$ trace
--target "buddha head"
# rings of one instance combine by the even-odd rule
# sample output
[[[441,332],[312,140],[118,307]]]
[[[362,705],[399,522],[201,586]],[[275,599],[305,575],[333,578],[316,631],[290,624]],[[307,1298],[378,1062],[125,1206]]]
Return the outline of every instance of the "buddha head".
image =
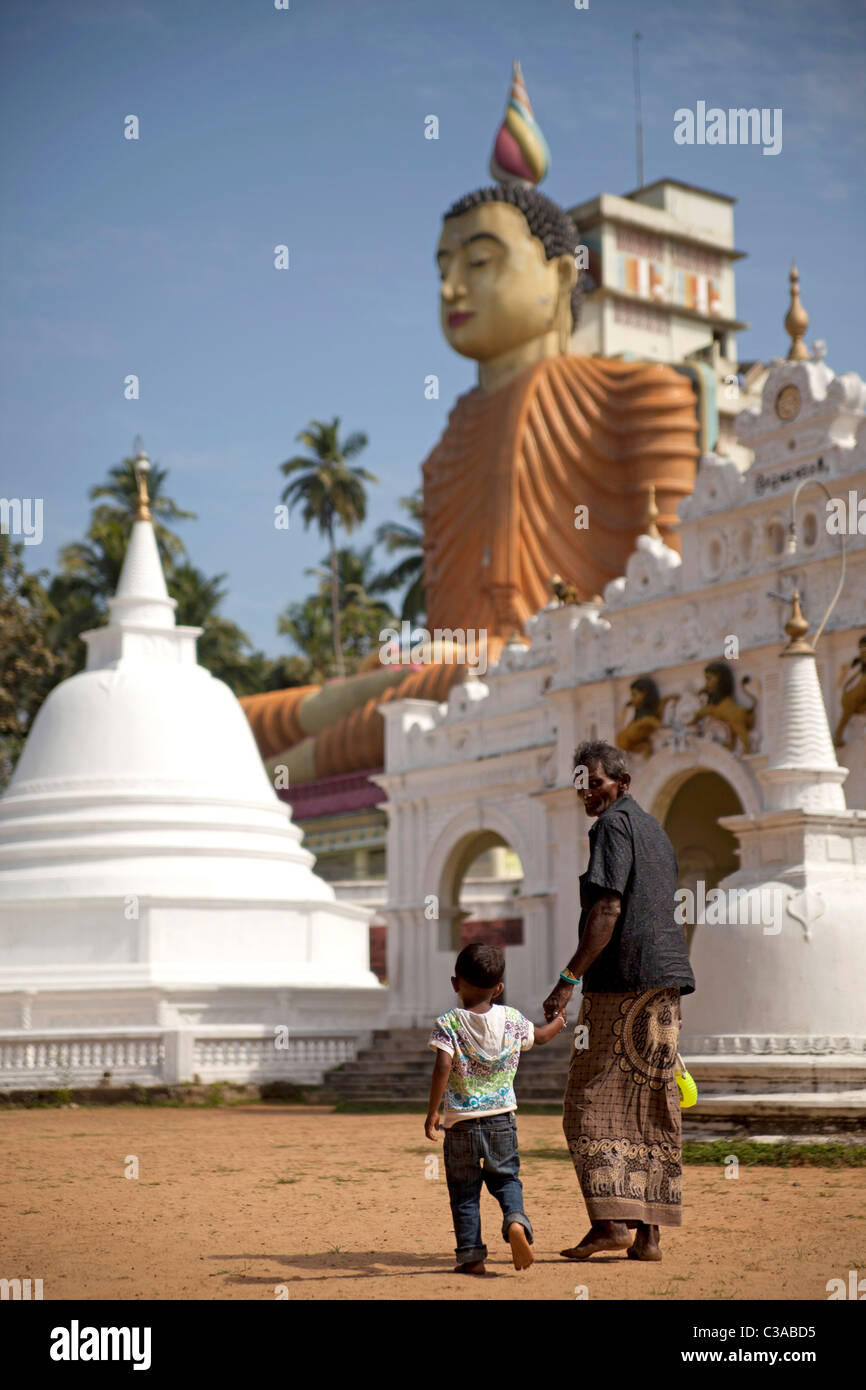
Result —
[[[453,204],[445,214],[436,256],[441,278],[441,326],[447,341],[457,352],[482,364],[516,354],[521,361],[567,351],[569,338],[577,321],[580,292],[575,258],[579,231],[565,211],[534,188],[501,184],[471,192]]]

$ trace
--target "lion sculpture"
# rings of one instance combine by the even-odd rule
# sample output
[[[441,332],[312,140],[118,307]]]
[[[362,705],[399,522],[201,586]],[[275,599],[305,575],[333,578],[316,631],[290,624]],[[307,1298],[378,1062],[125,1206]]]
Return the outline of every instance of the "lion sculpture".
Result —
[[[851,664],[854,669],[845,683],[841,696],[842,712],[834,736],[834,742],[837,747],[843,746],[844,742],[842,735],[847,725],[852,718],[858,715],[866,714],[866,633],[859,639],[858,652]]]
[[[616,735],[615,744],[625,751],[634,754],[641,753],[648,757],[652,752],[652,734],[662,726],[664,708],[668,702],[678,699],[678,695],[668,695],[662,698],[656,681],[651,676],[643,676],[635,679],[630,686],[630,697],[623,709],[634,711],[631,720]]]
[[[747,676],[742,678],[743,691],[752,703],[742,706],[735,697],[735,678],[733,669],[726,660],[709,662],[704,671],[705,683],[699,694],[707,700],[688,722],[691,727],[708,718],[717,720],[726,725],[728,731],[726,745],[729,751],[734,751],[739,741],[745,754],[751,752],[751,735],[755,722],[756,697],[746,690],[751,678]]]

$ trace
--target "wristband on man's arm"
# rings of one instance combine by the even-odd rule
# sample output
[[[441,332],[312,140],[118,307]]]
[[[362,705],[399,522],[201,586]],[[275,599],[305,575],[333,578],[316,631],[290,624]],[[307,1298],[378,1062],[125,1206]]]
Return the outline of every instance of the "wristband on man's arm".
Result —
[[[581,983],[581,977],[576,977],[567,969],[560,971],[560,979],[565,982],[569,983],[573,985],[577,985]]]

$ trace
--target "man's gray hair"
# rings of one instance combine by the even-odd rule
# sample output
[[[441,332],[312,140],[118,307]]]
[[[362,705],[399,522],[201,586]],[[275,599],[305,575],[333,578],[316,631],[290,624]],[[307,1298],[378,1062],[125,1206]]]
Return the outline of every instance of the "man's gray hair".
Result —
[[[583,741],[574,752],[573,771],[582,766],[590,769],[595,763],[600,763],[607,777],[617,781],[622,775],[629,775],[625,753],[620,749],[602,740]]]

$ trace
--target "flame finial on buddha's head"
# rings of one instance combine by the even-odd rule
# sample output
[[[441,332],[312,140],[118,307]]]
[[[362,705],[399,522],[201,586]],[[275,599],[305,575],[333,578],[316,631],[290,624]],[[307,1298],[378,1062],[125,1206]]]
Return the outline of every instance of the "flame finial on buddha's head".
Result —
[[[535,187],[545,178],[550,166],[550,153],[543,134],[535,119],[524,81],[519,61],[515,60],[508,103],[502,123],[497,134],[489,166],[492,177],[502,184],[515,184],[525,187]]]

